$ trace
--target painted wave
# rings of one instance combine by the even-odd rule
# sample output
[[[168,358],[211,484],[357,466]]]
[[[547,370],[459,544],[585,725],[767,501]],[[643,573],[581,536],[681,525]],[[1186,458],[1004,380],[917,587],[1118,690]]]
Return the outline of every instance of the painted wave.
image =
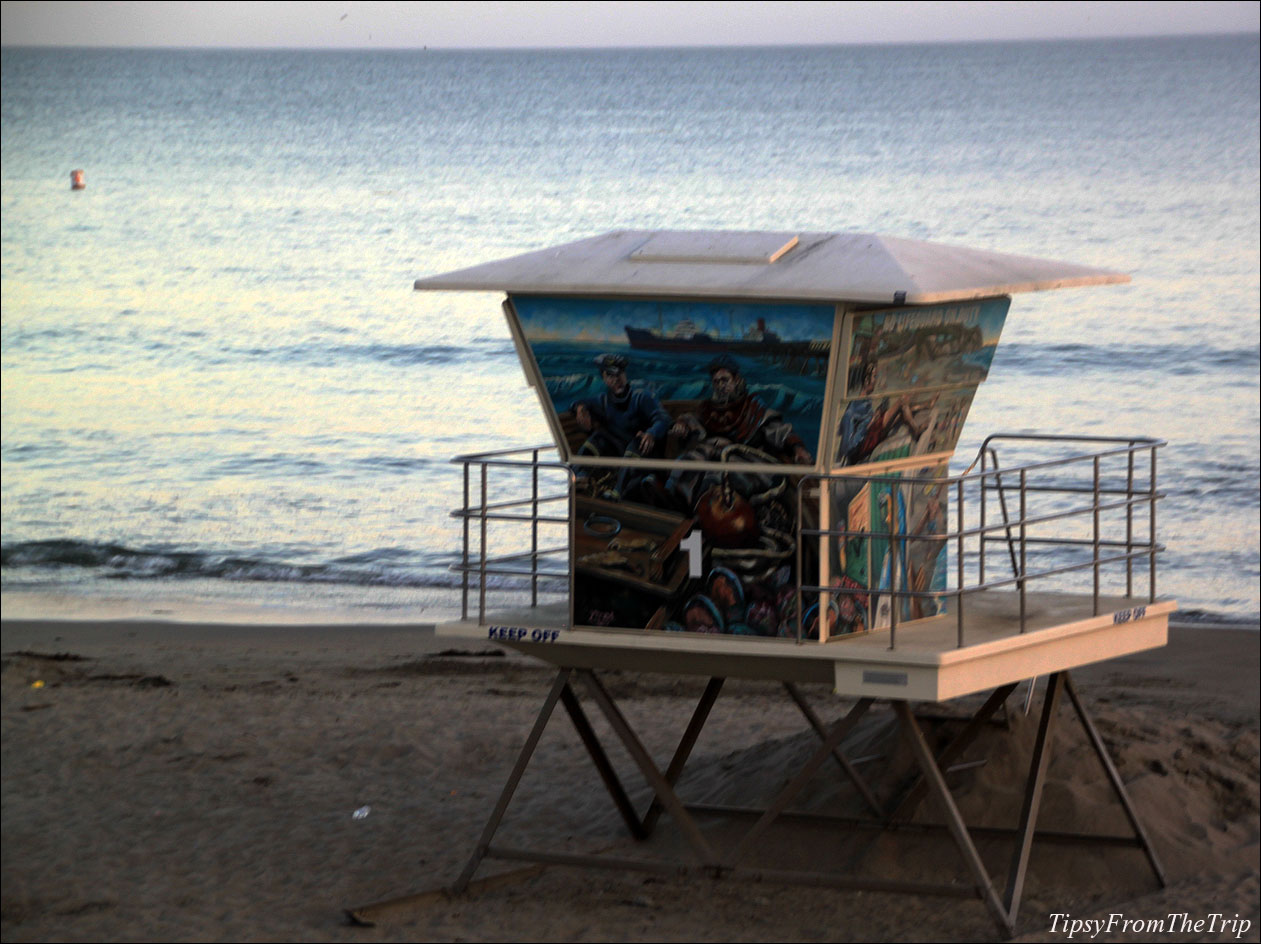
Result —
[[[802,391],[783,384],[749,384],[750,393],[756,396],[769,408],[780,412],[818,416],[822,410],[824,397]],[[575,400],[598,396],[606,390],[601,379],[582,374],[572,374],[561,377],[548,378],[548,390],[554,402],[562,410]],[[648,389],[660,400],[700,400],[710,393],[710,383],[705,380],[686,380],[674,382],[660,382],[652,384],[631,383],[633,388]]]

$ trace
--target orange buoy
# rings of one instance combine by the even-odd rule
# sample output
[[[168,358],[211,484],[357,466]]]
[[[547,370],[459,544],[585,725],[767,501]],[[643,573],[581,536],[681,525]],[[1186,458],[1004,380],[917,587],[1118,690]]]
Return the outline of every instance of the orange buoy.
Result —
[[[70,171],[71,185],[71,190],[81,190],[86,188],[84,171],[80,169]]]

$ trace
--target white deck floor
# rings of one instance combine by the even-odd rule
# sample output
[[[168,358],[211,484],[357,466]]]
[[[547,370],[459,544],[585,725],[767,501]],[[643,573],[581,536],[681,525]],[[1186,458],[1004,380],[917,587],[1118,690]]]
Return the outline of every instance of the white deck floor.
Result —
[[[893,649],[888,630],[835,638],[825,643],[768,638],[571,627],[566,603],[488,613],[486,619],[439,624],[439,636],[480,639],[506,645],[555,665],[597,669],[619,669],[791,681],[832,682],[838,695],[938,701],[1057,671],[1163,646],[1167,641],[1168,615],[1178,607],[1175,601],[1101,597],[1097,616],[1089,594],[1030,593],[1026,595],[1026,633],[1020,634],[1018,593],[989,591],[964,598],[963,647],[958,647],[957,616],[951,613],[898,626]]]

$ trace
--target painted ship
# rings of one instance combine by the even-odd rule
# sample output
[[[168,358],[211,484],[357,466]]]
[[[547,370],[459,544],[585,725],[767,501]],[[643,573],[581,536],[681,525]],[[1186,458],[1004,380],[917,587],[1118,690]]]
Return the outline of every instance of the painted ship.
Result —
[[[668,351],[719,351],[757,355],[778,355],[801,352],[809,348],[810,341],[786,341],[766,327],[765,320],[760,318],[742,337],[715,336],[698,329],[695,323],[689,320],[679,321],[669,333],[660,330],[644,329],[626,325],[625,329],[630,346],[634,349]]]

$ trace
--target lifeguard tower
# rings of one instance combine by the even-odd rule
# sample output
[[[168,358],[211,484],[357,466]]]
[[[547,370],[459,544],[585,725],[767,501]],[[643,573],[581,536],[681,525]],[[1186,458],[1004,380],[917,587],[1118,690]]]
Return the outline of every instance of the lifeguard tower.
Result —
[[[954,456],[970,405],[988,374],[1014,292],[1126,282],[1124,273],[864,233],[619,231],[415,282],[416,290],[498,291],[517,352],[554,437],[549,446],[458,457],[464,479],[461,619],[436,631],[508,645],[557,667],[557,675],[468,866],[453,888],[464,890],[485,858],[748,877],[809,884],[979,897],[1005,935],[1014,930],[1036,825],[1056,705],[1066,693],[1132,826],[1133,836],[1076,837],[1139,847],[1162,884],[1162,871],[1106,749],[1071,683],[1071,668],[1164,645],[1173,602],[1156,597],[1157,440],[1001,433],[987,437],[975,458]],[[690,805],[675,787],[726,678],[779,681],[820,737],[818,749],[734,844],[712,844],[700,820],[724,811]],[[926,885],[820,868],[777,868],[758,861],[760,841],[831,756],[871,808],[867,827],[892,832],[927,795],[962,857],[965,880]],[[513,848],[493,841],[501,819],[557,702],[564,705],[633,837],[644,839],[667,813],[687,843],[684,861]],[[1005,884],[990,876],[942,775],[1022,683],[1049,676],[1019,822],[1006,831],[1012,845]],[[667,763],[654,761],[599,678],[601,670],[696,674],[710,680]],[[922,778],[894,803],[882,804],[839,745],[870,707],[890,702]],[[571,684],[579,677],[654,793],[648,809],[634,808]],[[911,707],[983,692],[991,693],[945,750],[932,751]],[[802,682],[827,682],[848,710],[826,725],[799,692]]]

